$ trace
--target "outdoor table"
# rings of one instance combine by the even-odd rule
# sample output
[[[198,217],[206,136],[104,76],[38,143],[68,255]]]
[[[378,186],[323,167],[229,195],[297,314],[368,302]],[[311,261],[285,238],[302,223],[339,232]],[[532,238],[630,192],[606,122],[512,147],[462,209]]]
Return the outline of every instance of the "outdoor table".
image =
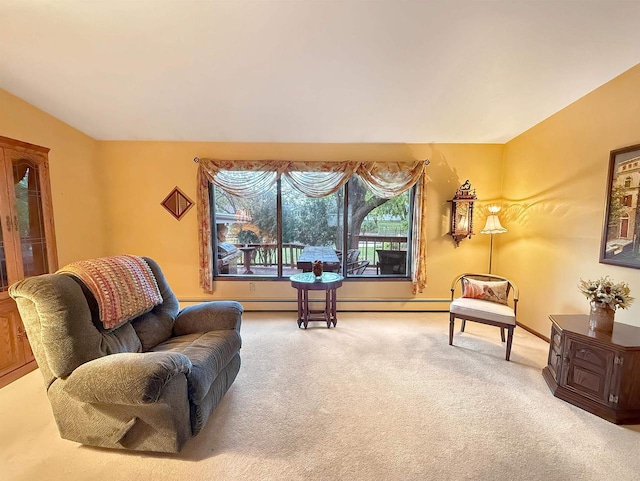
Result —
[[[251,269],[251,259],[252,255],[256,248],[254,247],[250,247],[246,246],[244,247],[239,247],[239,251],[240,249],[244,254],[244,270],[243,274],[253,274],[253,271]]]
[[[328,328],[337,325],[336,300],[336,289],[341,286],[344,278],[339,274],[328,272],[323,272],[322,276],[318,278],[311,272],[292,275],[290,279],[292,286],[298,290],[298,316],[297,323],[300,328],[303,323],[306,330],[309,321],[322,321],[326,322]],[[324,309],[320,309],[314,310],[309,308],[309,290],[325,290],[325,302]],[[313,317],[314,314],[322,314],[318,317]]]
[[[314,261],[319,260],[323,262],[323,270],[327,271],[338,270],[340,265],[340,262],[334,249],[328,246],[305,246],[297,262],[297,268],[301,269],[305,272],[310,272]]]

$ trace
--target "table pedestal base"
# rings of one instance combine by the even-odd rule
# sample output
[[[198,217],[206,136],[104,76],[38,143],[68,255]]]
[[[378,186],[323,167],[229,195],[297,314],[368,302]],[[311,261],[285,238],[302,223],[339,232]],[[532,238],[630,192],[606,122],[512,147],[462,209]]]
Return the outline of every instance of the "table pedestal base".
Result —
[[[314,301],[309,301],[309,289],[298,288],[298,318],[297,323],[299,327],[307,328],[310,321],[325,321],[329,329],[333,323],[334,328],[337,324],[336,301],[336,288],[330,288],[325,291],[325,302],[324,309],[310,309],[309,303]],[[319,300],[316,302],[322,302]]]

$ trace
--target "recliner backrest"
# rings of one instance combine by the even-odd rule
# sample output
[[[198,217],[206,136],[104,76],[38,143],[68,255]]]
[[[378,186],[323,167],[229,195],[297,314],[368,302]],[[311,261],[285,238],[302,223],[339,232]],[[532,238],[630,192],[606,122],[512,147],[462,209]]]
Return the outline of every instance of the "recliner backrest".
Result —
[[[71,276],[63,274],[48,274],[24,279],[10,287],[9,293],[17,302],[37,362],[48,386],[55,378],[67,376],[80,365],[103,356],[116,353],[139,352],[149,349],[171,337],[174,322],[179,310],[179,304],[157,263],[151,259],[145,258],[156,278],[163,302],[148,312],[113,330],[104,330],[98,316],[98,308],[94,297],[80,281]]]
[[[122,352],[139,352],[142,348],[140,340],[129,322],[111,331],[100,331],[93,322],[90,308],[79,282],[67,275],[47,274],[25,279],[10,287],[9,293],[17,302],[36,359],[43,372],[47,386],[56,377],[65,377],[82,364],[105,355]]]

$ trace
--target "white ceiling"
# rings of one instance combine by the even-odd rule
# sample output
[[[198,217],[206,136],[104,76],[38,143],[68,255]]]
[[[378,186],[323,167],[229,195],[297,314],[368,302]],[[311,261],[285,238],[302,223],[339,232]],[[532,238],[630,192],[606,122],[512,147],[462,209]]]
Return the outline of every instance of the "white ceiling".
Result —
[[[505,142],[640,62],[640,0],[444,0],[440,1],[364,0],[0,0],[0,87],[16,95],[95,138],[106,140],[163,140],[283,142]]]

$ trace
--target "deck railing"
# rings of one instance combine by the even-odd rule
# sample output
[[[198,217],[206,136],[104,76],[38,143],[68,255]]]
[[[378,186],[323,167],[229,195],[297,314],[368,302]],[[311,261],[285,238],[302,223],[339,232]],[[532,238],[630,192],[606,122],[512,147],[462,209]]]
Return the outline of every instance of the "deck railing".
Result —
[[[379,260],[376,253],[377,250],[407,250],[407,236],[395,236],[372,234],[361,234],[355,237],[360,253],[359,260],[368,260],[371,266],[375,267]]]
[[[407,236],[401,236],[381,235],[373,234],[361,234],[355,238],[360,252],[358,261],[369,260],[369,269],[375,268],[379,261],[376,250],[407,250]],[[257,243],[255,244],[247,244],[246,247],[254,247],[255,251],[251,258],[251,266],[259,266],[268,267],[277,266],[277,243]],[[285,243],[283,246],[283,265],[295,268],[298,260],[305,246],[304,244],[296,243]],[[234,244],[238,247],[245,247],[245,244]]]
[[[255,252],[252,256],[251,265],[270,267],[271,266],[277,266],[278,261],[277,248],[277,243],[260,243],[258,244],[247,244],[246,247],[255,247]],[[305,245],[297,243],[285,243],[283,246],[283,265],[287,265],[291,267],[295,267],[298,259]],[[237,247],[244,247],[246,244],[236,244]]]

